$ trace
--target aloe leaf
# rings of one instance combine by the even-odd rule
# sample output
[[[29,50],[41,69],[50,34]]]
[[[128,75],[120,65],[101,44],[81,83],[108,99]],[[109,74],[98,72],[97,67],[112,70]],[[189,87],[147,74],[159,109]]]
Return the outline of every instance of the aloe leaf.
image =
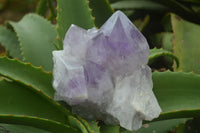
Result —
[[[89,125],[89,126],[91,129],[92,133],[100,133],[100,127],[98,126],[98,122],[96,121],[87,121]]]
[[[172,26],[171,21],[171,17],[170,13],[166,13],[161,20],[161,24],[163,28],[163,29],[165,32],[163,33],[172,33]]]
[[[6,50],[9,54],[11,56],[14,58],[19,58],[17,59],[22,60],[22,54],[21,56],[20,46],[18,40],[18,39],[15,33],[6,28],[2,26],[0,26],[0,42],[2,45],[3,46],[4,46]]]
[[[196,23],[200,24],[200,14],[196,13],[192,10],[186,6],[182,4],[176,0],[149,0],[160,4],[161,4],[167,7],[173,12],[177,14],[185,19],[190,21]]]
[[[151,16],[147,15],[143,18],[145,19],[138,19],[133,22],[136,27],[142,32],[145,28],[146,27],[150,20],[150,17]]]
[[[186,122],[187,119],[185,118],[181,118],[183,119],[176,119],[166,120],[154,122],[152,122],[148,124],[144,124],[142,128],[135,132],[138,133],[155,133],[153,132],[160,133],[167,133],[171,131],[171,130],[175,128],[182,123]]]
[[[200,116],[200,109],[199,111],[200,103],[200,96],[199,98],[200,92],[200,88],[199,90],[200,83],[200,79],[199,75],[193,73],[177,72],[173,72],[167,71],[165,72],[154,72],[152,76],[153,78],[153,83],[154,85],[153,90],[156,96],[162,111],[161,115],[156,119],[154,120],[162,120],[180,118],[185,118],[196,117]]]
[[[96,121],[88,121],[90,120],[87,121],[79,116],[77,116],[77,119],[84,125],[87,130],[88,133],[100,133],[100,131],[98,125]]]
[[[172,55],[174,54],[168,51],[167,50],[154,48],[155,49],[150,49],[149,58],[149,64],[151,64],[155,58],[157,58],[161,56],[168,56],[175,60],[177,67],[179,67],[179,62],[178,58],[174,55]]]
[[[34,127],[21,125],[11,124],[0,124],[0,132],[3,133],[49,133],[51,132],[40,129]]]
[[[40,0],[37,6],[36,13],[42,16],[45,16],[48,9],[48,6],[47,5],[48,1],[46,0]]]
[[[101,133],[120,133],[120,127],[118,126],[104,125],[103,124],[100,128]]]
[[[138,130],[134,132],[135,133],[167,133],[171,131],[171,130],[175,128],[179,125],[186,122],[186,120],[189,120],[185,118],[181,118],[183,119],[179,119],[163,120],[164,121],[151,122],[147,124],[143,124],[142,128],[141,128]],[[121,128],[120,130],[122,131],[119,133],[133,133],[133,132],[134,131],[129,131]]]
[[[52,42],[55,42],[56,35],[56,31],[53,25],[49,22],[40,16],[36,14],[29,14],[25,16],[24,16],[22,20],[16,23],[17,22],[10,22],[10,23],[13,27],[19,39],[22,53],[24,61],[27,62],[31,62],[33,65],[38,66],[42,66],[47,71],[51,71],[53,67],[52,55],[52,51],[56,49]]]
[[[164,32],[156,34],[151,37],[151,40],[154,45],[154,46],[159,47],[161,47],[166,50],[171,51],[172,51],[173,45],[172,40],[173,42],[173,33],[169,32]]]
[[[57,35],[58,43],[61,50],[63,46],[63,41],[66,33],[71,24],[74,24],[86,29],[87,29],[91,28],[95,26],[94,21],[94,19],[91,14],[91,10],[89,7],[89,1],[87,0],[57,0],[58,8],[57,23],[57,27],[58,37]]]
[[[54,101],[53,102],[52,98],[54,94],[54,90],[51,85],[52,75],[52,74],[44,72],[41,68],[37,68],[32,66],[31,64],[27,64],[20,62],[16,60],[12,60],[7,58],[0,58],[0,65],[1,63],[0,70],[0,74],[12,80],[16,81],[17,82],[13,84],[17,84],[20,83],[19,86],[23,88],[23,86],[25,86],[24,88],[34,92],[32,92],[32,93],[36,92],[37,94],[47,100],[48,103],[55,108],[53,113],[48,116],[50,116],[54,114],[53,116],[57,114],[63,116],[63,120],[61,122],[67,121],[67,118],[71,113],[66,109]],[[50,110],[45,108],[46,107],[39,102],[39,97],[37,100],[32,99],[34,100],[31,101],[36,103],[30,103],[32,104],[39,105],[38,109],[32,108],[27,108],[32,114],[31,110],[36,110],[36,112],[42,110]],[[27,97],[23,97],[24,92],[21,92],[21,96],[16,94],[15,98],[19,97],[23,98],[24,101],[27,101],[26,98],[29,98],[27,94]],[[80,124],[83,125],[77,120],[72,123],[69,123],[73,125],[75,124],[76,126]],[[16,111],[12,109],[9,110],[9,109],[6,111]],[[43,108],[39,109],[39,106],[43,107]],[[17,109],[20,107],[12,107]],[[73,119],[73,115],[69,118]],[[1,98],[0,99],[0,101],[4,101]],[[0,91],[3,95],[1,88]],[[23,116],[23,111],[21,111],[21,112]],[[47,112],[46,115],[47,115],[49,114]],[[19,88],[18,86],[15,87]],[[85,128],[84,125],[83,128]],[[15,112],[11,113],[12,114]]]
[[[0,57],[0,75],[15,81],[23,83],[33,87],[39,89],[47,95],[51,97],[53,97],[55,92],[52,86],[52,74],[50,73],[45,72],[40,68],[32,66],[30,63],[24,63],[15,59],[11,59],[4,57]]]
[[[102,24],[104,24],[107,19],[112,15],[113,11],[113,10],[110,5],[108,1],[109,0],[89,0],[90,4],[89,2],[90,7],[92,10],[92,14],[95,18],[95,25],[98,27],[102,26]]]
[[[57,13],[54,6],[53,1],[54,0],[48,0],[48,4],[51,12],[51,16],[49,17],[54,18],[57,16]]]
[[[111,4],[111,7],[115,9],[121,10],[136,9],[154,10],[166,10],[169,9],[164,6],[158,3],[152,1],[146,0],[122,0]]]
[[[70,116],[69,115],[68,119],[72,127],[73,126],[75,128],[76,128],[82,131],[82,133],[89,133],[87,129],[84,125],[84,124],[80,122],[77,118]]]
[[[61,106],[57,103],[51,99],[42,94],[40,91],[29,86],[21,85],[15,82],[3,80],[1,80],[0,83],[0,110],[0,114],[5,114],[10,115],[8,114],[17,115],[26,115],[44,118],[53,120],[64,123],[68,123],[67,118],[66,120],[67,117],[70,113],[61,108]]]
[[[174,41],[173,39],[174,45],[174,53],[180,60],[180,65],[179,69],[176,69],[176,71],[182,71],[189,72],[193,71],[196,73],[200,73],[200,49],[199,45],[200,43],[200,39],[198,35],[200,34],[200,26],[184,20],[177,16],[172,14],[171,20],[172,18],[172,23],[174,34]]]
[[[26,116],[9,115],[0,115],[0,123],[15,124],[21,125],[30,126],[41,129],[51,132],[56,133],[81,133],[75,129],[71,127],[58,122],[46,119],[36,117]]]

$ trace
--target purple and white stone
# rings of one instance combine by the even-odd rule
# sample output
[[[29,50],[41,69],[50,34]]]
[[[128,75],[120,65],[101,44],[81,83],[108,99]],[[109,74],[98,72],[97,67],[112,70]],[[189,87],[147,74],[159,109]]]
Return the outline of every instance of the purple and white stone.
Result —
[[[72,25],[67,32],[64,41],[64,50],[58,51],[53,51],[54,68],[53,71],[53,85],[56,91],[54,99],[57,100],[63,100],[72,106],[73,113],[75,113],[87,119],[99,119],[104,121],[108,124],[119,124],[123,127],[129,130],[136,130],[140,128],[142,124],[142,120],[151,120],[159,116],[161,110],[152,90],[153,86],[151,74],[151,70],[147,65],[149,53],[149,47],[145,38],[125,15],[121,11],[117,11],[112,15],[100,29],[93,28],[88,30],[83,29],[75,25]]]

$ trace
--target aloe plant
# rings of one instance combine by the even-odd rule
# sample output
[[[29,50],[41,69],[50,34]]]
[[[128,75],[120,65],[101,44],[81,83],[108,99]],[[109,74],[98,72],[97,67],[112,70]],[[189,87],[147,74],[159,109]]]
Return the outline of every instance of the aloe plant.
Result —
[[[101,121],[84,119],[78,115],[73,114],[70,106],[65,103],[54,100],[55,91],[52,85],[53,78],[52,73],[53,68],[52,51],[63,49],[63,42],[65,35],[71,24],[74,24],[83,28],[88,29],[94,27],[98,28],[111,16],[114,11],[119,9],[123,11],[127,14],[133,23],[138,23],[138,27],[147,38],[150,43],[150,51],[148,64],[152,67],[153,72],[152,76],[153,80],[153,90],[160,106],[162,110],[160,116],[152,121],[145,121],[142,128],[133,132],[140,133],[147,133],[152,132],[165,133],[172,131],[179,133],[184,133],[195,131],[195,124],[200,116],[200,96],[199,56],[200,40],[198,36],[200,27],[199,23],[200,15],[196,8],[200,6],[198,0],[170,0],[167,2],[163,2],[155,0],[141,0],[143,1],[131,0],[127,1],[121,0],[93,0],[57,0],[57,7],[53,5],[53,1],[49,0],[41,0],[38,5],[35,13],[28,13],[19,22],[8,21],[5,26],[0,26],[0,42],[6,51],[0,58],[0,132],[7,132],[20,133],[24,132],[33,133],[31,132],[44,133],[52,132],[59,133],[132,133],[133,131],[126,130],[118,125],[108,125]],[[151,30],[154,23],[155,11],[159,11],[163,17],[172,12],[169,22],[162,18],[166,22],[160,25],[162,30]],[[171,71],[167,70],[167,66],[163,66],[163,62],[171,66]],[[56,24],[52,24],[50,20],[54,19],[57,14]],[[173,29],[164,30],[164,25]],[[45,15],[50,10],[51,17]],[[191,131],[187,127],[193,125]],[[184,4],[189,2],[191,6]]]

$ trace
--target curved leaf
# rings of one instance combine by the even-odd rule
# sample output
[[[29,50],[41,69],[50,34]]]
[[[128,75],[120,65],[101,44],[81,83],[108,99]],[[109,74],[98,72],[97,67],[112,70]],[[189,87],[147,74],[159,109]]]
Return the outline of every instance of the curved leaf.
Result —
[[[48,4],[50,9],[51,15],[49,18],[50,19],[56,18],[57,14],[56,7],[54,7],[54,1],[52,0],[48,0]]]
[[[29,63],[24,63],[14,59],[10,59],[5,57],[0,57],[0,75],[15,81],[23,83],[34,87],[35,88],[39,89],[47,95],[51,97],[53,97],[55,92],[52,86],[52,75],[53,74],[44,72],[41,68],[38,68],[33,66]]]
[[[147,124],[143,124],[142,128],[141,128],[138,130],[134,132],[135,133],[167,133],[172,130],[172,129],[177,127],[179,125],[186,122],[187,119],[183,118],[182,119],[178,119],[164,120],[163,121],[151,122]],[[123,129],[121,129],[121,133],[133,133],[133,132],[134,131],[130,131]]]
[[[87,121],[82,118],[79,116],[76,118],[84,125],[88,132],[89,133],[100,133],[100,131],[98,125],[96,121],[88,121],[90,120]]]
[[[57,103],[53,101],[53,100],[46,97],[39,91],[28,86],[18,84],[15,82],[8,81],[4,80],[1,80],[0,83],[0,114],[9,115],[9,114],[16,115],[26,115],[31,116],[44,118],[53,120],[64,123],[69,123],[66,118],[71,113],[62,111]]]
[[[89,122],[87,121],[92,131],[92,133],[100,133],[100,127],[98,126],[98,122],[96,121],[91,121]]]
[[[26,115],[30,116],[39,117],[56,121],[66,124],[71,125],[81,130],[82,131],[87,131],[85,127],[79,120],[72,116],[70,116],[71,114],[69,111],[56,102],[50,97],[48,97],[40,90],[36,89],[31,86],[27,86],[24,84],[18,84],[18,80],[17,82],[10,82],[5,80],[1,80],[3,81],[0,81],[0,109],[0,114],[5,114],[10,115],[8,114],[17,115]]]
[[[152,132],[153,133],[153,132],[160,133],[167,133],[173,129],[174,128],[175,128],[182,123],[185,123],[187,119],[183,118],[181,119],[176,119],[166,120],[154,122],[152,122],[148,124],[144,124],[142,128],[137,131],[136,133],[148,133]]]
[[[164,32],[156,34],[151,37],[151,40],[155,47],[161,47],[166,50],[171,51],[172,51],[173,47],[173,41],[172,43],[173,39],[173,33],[169,32]]]
[[[12,56],[14,58],[19,58],[17,59],[22,60],[22,56],[21,54],[20,47],[17,36],[16,35],[16,34],[8,29],[4,28],[6,27],[0,26],[0,43],[3,44],[1,45],[5,47],[6,51],[8,51],[10,56]]]
[[[153,90],[156,96],[162,110],[160,117],[154,120],[162,120],[178,118],[196,117],[200,116],[200,79],[199,75],[193,74],[194,73],[174,72],[167,71],[165,72],[154,72],[152,76],[153,78],[153,83],[154,85]]]
[[[119,133],[120,131],[120,127],[118,126],[112,126],[104,125],[100,127],[100,129],[101,133]]]
[[[110,5],[108,1],[109,0],[88,0],[91,2],[89,3],[91,10],[92,8],[92,14],[95,18],[95,24],[97,27],[101,27],[112,14],[113,12],[113,10]]]
[[[134,24],[138,29],[138,30],[142,32],[145,28],[149,22],[150,21],[150,17],[151,16],[147,15],[143,18],[145,19],[138,19],[133,22]]]
[[[36,13],[42,16],[45,16],[48,9],[48,6],[47,5],[48,1],[46,0],[40,0],[38,3],[36,10]]]
[[[150,0],[150,1],[158,3],[163,5],[167,7],[173,12],[177,14],[185,19],[195,23],[200,24],[200,14],[194,12],[194,11],[183,4],[182,4],[176,0]]]
[[[72,126],[82,131],[82,133],[90,133],[86,130],[88,129],[84,126],[84,124],[80,122],[77,118],[70,116],[69,115],[68,119],[71,125]]]
[[[189,72],[193,71],[196,73],[200,73],[200,46],[200,37],[198,36],[200,33],[200,27],[199,25],[188,22],[175,15],[172,15],[171,20],[172,18],[172,25],[174,33],[174,38],[173,42],[174,48],[174,53],[180,60],[180,66],[178,70],[177,68],[177,71],[181,70],[182,71]]]
[[[50,132],[40,129],[34,127],[21,125],[11,124],[0,124],[0,132],[2,133],[6,132],[4,133],[50,133]]]
[[[167,50],[154,48],[155,49],[150,49],[149,58],[149,64],[151,64],[155,58],[162,56],[168,56],[175,60],[177,67],[178,69],[179,65],[179,61],[178,58],[174,55],[172,55],[174,54],[168,51]]]
[[[51,132],[58,133],[81,133],[79,132],[75,129],[73,129],[73,128],[66,125],[62,124],[61,123],[46,119],[36,117],[24,116],[7,115],[0,115],[0,123],[16,124],[21,125],[30,126],[41,129]]]
[[[89,7],[89,1],[87,0],[57,0],[58,7],[57,25],[57,29],[58,35],[57,37],[60,49],[62,49],[63,41],[66,33],[71,24],[74,24],[83,28],[87,29],[91,28],[95,26],[94,23],[94,19],[91,14],[91,10]]]
[[[31,62],[33,65],[38,66],[42,66],[47,71],[51,71],[53,67],[52,55],[52,51],[56,49],[52,42],[55,42],[56,35],[56,31],[53,25],[49,22],[40,16],[36,14],[29,14],[25,16],[24,16],[22,20],[17,23],[15,22],[10,22],[16,32],[19,39],[22,53],[24,61],[27,62]]]

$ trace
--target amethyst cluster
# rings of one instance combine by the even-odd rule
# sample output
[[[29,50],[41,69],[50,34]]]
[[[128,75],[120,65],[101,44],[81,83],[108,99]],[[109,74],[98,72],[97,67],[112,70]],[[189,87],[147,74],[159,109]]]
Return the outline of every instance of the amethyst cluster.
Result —
[[[103,120],[106,124],[119,124],[123,127],[130,130],[136,130],[142,126],[142,120],[151,120],[154,118],[159,116],[161,110],[152,90],[153,87],[151,70],[147,65],[149,53],[149,47],[145,38],[125,15],[121,11],[117,11],[112,15],[100,29],[93,28],[88,30],[83,29],[75,25],[72,25],[67,32],[64,41],[64,50],[57,51],[53,51],[53,58],[54,62],[53,77],[54,75],[53,85],[56,91],[54,99],[57,100],[63,100],[72,106],[72,112],[79,115],[84,118],[92,120],[97,119]]]

